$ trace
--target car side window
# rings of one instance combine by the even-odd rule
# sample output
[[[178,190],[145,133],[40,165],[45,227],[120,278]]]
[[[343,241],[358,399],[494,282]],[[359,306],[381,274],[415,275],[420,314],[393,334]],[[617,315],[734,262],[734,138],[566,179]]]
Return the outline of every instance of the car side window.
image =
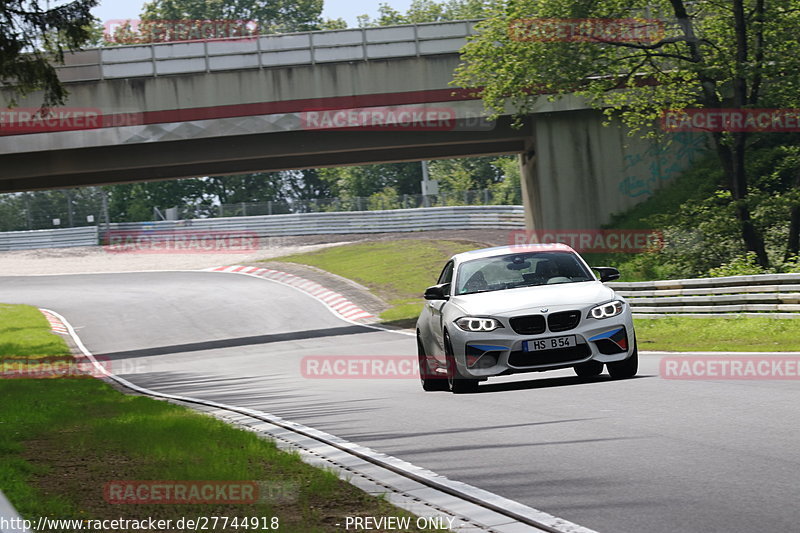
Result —
[[[449,261],[442,271],[439,277],[437,284],[443,284],[452,282],[453,275],[454,265],[453,261]]]

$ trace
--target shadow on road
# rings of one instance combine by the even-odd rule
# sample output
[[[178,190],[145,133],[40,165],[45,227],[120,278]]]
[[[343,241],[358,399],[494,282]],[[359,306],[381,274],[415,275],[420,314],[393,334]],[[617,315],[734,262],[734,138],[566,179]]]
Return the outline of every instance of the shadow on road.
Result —
[[[153,372],[132,375],[124,377],[139,386],[165,394],[176,395],[265,411],[290,420],[300,416],[314,416],[323,419],[327,417],[375,411],[375,406],[371,404],[372,399],[356,400],[332,400],[314,390],[300,389],[282,374],[272,374],[255,377],[223,377],[187,372]]]
[[[267,344],[279,342],[368,333],[374,332],[375,330],[361,326],[354,325],[332,328],[252,336],[189,343],[107,353],[96,355],[110,360],[200,351],[236,347]]]
[[[623,381],[627,380],[614,379],[606,375],[600,375],[600,376],[588,378],[575,376],[569,376],[508,382],[481,384],[478,388],[477,393],[505,392],[512,391],[538,389],[543,389],[556,387],[582,385],[598,383],[609,383]],[[638,375],[627,379],[643,379],[657,377],[652,375]]]

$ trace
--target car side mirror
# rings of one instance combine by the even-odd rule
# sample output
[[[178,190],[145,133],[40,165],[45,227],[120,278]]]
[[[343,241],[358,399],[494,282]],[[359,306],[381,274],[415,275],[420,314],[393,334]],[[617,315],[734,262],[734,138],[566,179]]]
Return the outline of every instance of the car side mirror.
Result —
[[[620,274],[618,269],[613,267],[593,267],[593,270],[597,271],[600,276],[600,282],[606,282],[616,280],[620,278]]]
[[[449,295],[451,284],[449,283],[445,283],[443,284],[436,285],[426,288],[424,295],[425,300],[445,300],[449,299]]]

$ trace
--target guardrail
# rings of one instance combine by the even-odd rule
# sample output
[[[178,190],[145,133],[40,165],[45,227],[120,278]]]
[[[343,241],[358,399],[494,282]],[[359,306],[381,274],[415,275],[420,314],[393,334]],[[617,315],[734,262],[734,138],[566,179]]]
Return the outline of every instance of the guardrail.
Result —
[[[241,232],[260,237],[337,234],[409,232],[414,231],[457,229],[512,229],[524,227],[524,208],[520,206],[452,206],[446,207],[382,210],[377,211],[308,213],[147,222],[113,223],[107,225],[74,228],[12,232],[0,233],[0,251],[97,245],[107,229],[113,232],[197,231],[220,232]]]
[[[234,231],[247,232],[262,237],[304,235],[399,232],[450,229],[524,228],[524,208],[520,206],[453,206],[441,207],[371,211],[310,213],[258,216],[129,223],[111,223],[108,229],[112,231],[177,231],[182,230],[205,231]]]
[[[98,244],[98,229],[95,225],[86,227],[66,228],[11,232],[0,232],[0,251],[21,250],[43,248],[58,248],[84,246],[93,246]]]
[[[714,278],[687,279],[644,282],[614,282],[606,284],[630,302],[635,318],[657,318],[670,315],[705,317],[738,315],[786,318],[800,318],[800,274],[783,274],[753,275]]]
[[[348,61],[363,61],[451,53],[457,53],[466,42],[467,36],[474,34],[477,20],[451,22],[307,32],[192,41],[121,46],[93,49],[66,55],[64,65],[57,68],[60,79],[65,82],[91,81],[120,78],[147,77],[176,74],[276,67]]]

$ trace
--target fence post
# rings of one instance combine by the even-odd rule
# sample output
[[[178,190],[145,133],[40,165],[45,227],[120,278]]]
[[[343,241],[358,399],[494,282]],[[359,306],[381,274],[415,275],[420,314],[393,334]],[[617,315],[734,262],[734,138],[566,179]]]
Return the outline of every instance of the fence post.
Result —
[[[30,204],[30,192],[24,192],[26,216],[27,228],[29,230],[33,229],[32,226],[32,214]]]
[[[71,195],[69,189],[64,189],[63,192],[66,201],[67,207],[67,213],[68,217],[67,218],[69,227],[74,227],[74,216]]]
[[[110,221],[108,205],[108,197],[107,190],[101,188],[102,194],[101,199],[102,205],[103,219],[105,227],[104,230],[104,236],[106,236],[110,229]]]
[[[487,188],[488,189],[484,189],[484,205],[488,205],[490,201],[489,198],[489,189]]]
[[[272,200],[268,200],[267,204],[268,210],[268,215],[272,215],[273,213],[273,204]]]
[[[247,216],[247,207],[245,202],[241,202],[241,204],[242,212],[243,216]]]

